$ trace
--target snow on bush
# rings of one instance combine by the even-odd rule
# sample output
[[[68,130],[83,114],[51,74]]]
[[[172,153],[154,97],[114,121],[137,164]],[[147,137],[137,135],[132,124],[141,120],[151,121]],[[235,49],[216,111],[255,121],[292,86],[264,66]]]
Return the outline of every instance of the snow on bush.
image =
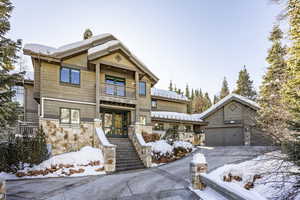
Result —
[[[192,161],[195,165],[196,164],[203,163],[201,164],[207,163],[205,157],[202,153],[198,153],[194,155]]]
[[[175,141],[173,145],[174,148],[176,148],[180,147],[186,149],[193,149],[193,145],[189,142],[181,141]]]
[[[253,194],[262,196],[263,198],[272,199],[278,198],[279,199],[284,199],[288,192],[293,190],[293,187],[297,180],[297,176],[284,176],[283,170],[291,172],[299,172],[300,168],[291,163],[284,160],[285,156],[277,152],[271,152],[264,155],[258,157],[254,159],[238,164],[233,164],[225,165],[211,172],[206,176],[212,179],[228,188],[238,188],[238,191],[242,194]],[[229,172],[233,176],[237,176],[242,177],[240,181],[233,180],[229,182],[224,182],[224,176],[228,176]],[[250,182],[254,183],[254,187],[247,190],[243,187]]]
[[[156,153],[162,156],[171,155],[173,151],[173,147],[169,144],[168,144],[166,140],[159,140],[159,141],[147,143],[150,144],[152,147],[152,152],[155,153]]]
[[[104,174],[104,160],[102,152],[100,149],[91,147],[90,146],[86,146],[79,151],[66,153],[54,156],[49,159],[44,161],[38,165],[31,167],[28,166],[14,174],[3,173],[5,172],[0,173],[0,178],[2,177],[8,179],[15,179],[18,177],[25,177],[29,178],[38,177],[47,177],[70,176],[78,176]]]

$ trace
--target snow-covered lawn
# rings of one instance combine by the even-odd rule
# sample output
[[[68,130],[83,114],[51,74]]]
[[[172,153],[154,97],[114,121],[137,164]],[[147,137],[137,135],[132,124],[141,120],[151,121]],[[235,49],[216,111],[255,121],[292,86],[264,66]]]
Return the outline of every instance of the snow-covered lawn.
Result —
[[[18,171],[16,174],[1,172],[0,174],[0,178],[9,179],[32,178],[54,177],[69,176],[79,176],[94,175],[105,174],[104,167],[104,161],[102,152],[100,149],[87,146],[81,149],[80,151],[61,154],[50,158],[44,161],[38,165],[31,167],[27,166],[22,170]]]
[[[285,156],[278,151],[274,151],[263,155],[251,160],[237,164],[231,164],[225,165],[215,170],[210,173],[205,175],[207,177],[226,188],[237,193],[243,196],[249,197],[249,199],[254,199],[258,200],[263,199],[274,199],[280,197],[279,199],[285,199],[285,195],[289,192],[291,192],[297,177],[295,176],[283,176],[284,172],[299,172],[300,168],[296,166],[289,162],[284,161]],[[244,188],[247,183],[253,183],[253,187],[248,190]],[[231,177],[229,181],[229,175],[233,177],[239,177],[242,179],[239,181],[233,179],[236,179]],[[224,176],[226,177],[227,181],[224,181]],[[300,195],[297,196],[299,197],[295,199],[300,199]]]

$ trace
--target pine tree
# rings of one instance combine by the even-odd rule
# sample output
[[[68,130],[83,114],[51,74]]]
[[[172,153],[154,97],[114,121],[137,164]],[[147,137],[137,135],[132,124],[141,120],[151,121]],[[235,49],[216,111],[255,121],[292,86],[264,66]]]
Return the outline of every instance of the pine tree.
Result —
[[[218,96],[216,95],[214,95],[213,102],[213,104],[216,104],[219,100]]]
[[[287,62],[287,81],[283,88],[283,99],[286,105],[289,112],[292,116],[291,121],[294,127],[300,130],[300,30],[300,0],[289,0],[287,10],[288,20],[290,28],[289,29],[289,37],[291,41],[291,45],[288,52],[289,56]]]
[[[237,86],[237,89],[233,92],[235,93],[248,98],[255,101],[257,94],[254,88],[253,87],[253,82],[254,81],[250,80],[250,76],[246,68],[246,66],[244,66],[244,68],[239,72],[239,76],[237,82],[236,81]]]
[[[195,96],[194,91],[194,89],[192,89],[191,96],[192,101],[193,100]]]
[[[260,88],[260,93],[259,104],[261,108],[259,111],[258,121],[261,126],[269,135],[273,137],[276,141],[280,142],[288,135],[284,132],[286,125],[285,123],[286,119],[286,112],[283,104],[281,91],[283,84],[284,86],[285,78],[286,63],[284,58],[286,54],[286,48],[282,46],[281,41],[283,36],[282,32],[278,26],[274,26],[269,38],[272,43],[272,47],[268,51],[268,55],[266,59],[269,65],[266,73],[263,78],[262,84]]]
[[[229,96],[230,91],[229,90],[228,83],[226,79],[226,77],[224,77],[224,79],[222,83],[222,89],[221,87],[220,97],[219,98],[221,99],[227,96],[228,94]]]
[[[207,91],[204,96],[204,100],[205,104],[204,107],[204,111],[211,107],[212,103],[208,93]]]
[[[9,20],[13,7],[9,0],[1,0],[0,3],[0,54],[1,59],[0,60],[0,127],[5,127],[13,124],[16,120],[18,115],[17,108],[18,104],[12,101],[12,97],[16,94],[11,88],[16,84],[14,83],[22,78],[22,74],[18,73],[11,73],[18,58],[16,54],[20,49],[21,43],[21,39],[16,42],[6,37],[6,33],[10,30],[10,24]]]
[[[173,91],[173,87],[172,80],[170,80],[169,87],[168,86],[169,91]],[[176,88],[176,87],[175,86],[175,88]]]
[[[83,37],[84,40],[91,38],[93,35],[92,31],[88,28],[88,29],[85,30]]]
[[[188,83],[186,86],[185,92],[185,96],[189,99],[190,99],[190,93]]]

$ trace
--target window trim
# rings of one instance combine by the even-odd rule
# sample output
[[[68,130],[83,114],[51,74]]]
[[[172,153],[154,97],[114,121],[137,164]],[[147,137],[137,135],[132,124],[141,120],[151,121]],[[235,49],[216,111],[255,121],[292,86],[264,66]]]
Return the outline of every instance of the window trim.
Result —
[[[151,100],[151,107],[153,108],[157,108],[157,100]],[[153,102],[155,102],[155,106],[153,106]]]
[[[60,124],[64,124],[79,125],[81,122],[80,113],[80,109],[74,108],[60,107],[59,110],[59,122]],[[79,113],[79,123],[71,123],[72,120],[70,119],[72,118],[71,114],[71,110],[77,110]],[[63,109],[67,109],[69,112],[69,119],[68,121],[70,122],[66,123],[62,122],[61,118],[62,110]]]
[[[140,96],[146,96],[147,94],[147,85],[145,81],[139,81],[139,91],[138,91]],[[145,92],[144,93],[140,93],[141,91],[140,83],[141,85],[141,83],[145,84]]]
[[[66,85],[79,86],[81,85],[81,70],[76,68],[67,67],[63,66],[60,67],[59,76],[59,82],[62,84]],[[61,73],[64,68],[69,70],[69,82],[66,82],[62,81],[62,75]],[[79,84],[73,83],[72,82],[72,70],[78,71],[79,73]]]

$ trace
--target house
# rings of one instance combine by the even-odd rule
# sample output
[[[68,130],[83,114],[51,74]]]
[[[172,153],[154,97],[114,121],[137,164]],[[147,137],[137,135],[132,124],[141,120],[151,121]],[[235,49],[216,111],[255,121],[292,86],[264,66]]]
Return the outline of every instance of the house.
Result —
[[[137,141],[134,134],[143,132],[152,133],[152,124],[156,130],[162,122],[165,130],[171,126],[179,129],[184,128],[192,134],[194,124],[200,125],[204,124],[201,119],[196,119],[187,114],[187,98],[174,92],[167,92],[167,97],[160,93],[158,89],[152,89],[159,79],[125,46],[111,34],[102,34],[56,48],[38,44],[26,44],[23,50],[25,55],[31,56],[34,71],[33,80],[24,83],[25,93],[25,101],[24,105],[26,121],[37,122],[43,129],[47,136],[47,141],[53,155],[77,150],[86,145],[99,146],[107,152],[108,171],[115,171],[114,165],[118,165],[118,159],[122,159],[122,152],[117,153],[126,144],[126,150],[131,149],[128,137],[132,140],[136,150],[146,166],[150,165],[148,156],[143,155],[148,149]],[[116,150],[115,146],[111,145],[104,141],[98,129],[99,121],[105,136],[112,143],[120,147]],[[167,116],[161,115],[160,111],[169,112]],[[180,117],[173,118],[174,114]],[[128,163],[132,165],[137,163]]]
[[[205,137],[205,144],[209,146],[226,146],[249,145],[267,145],[271,143],[270,139],[265,137],[263,133],[257,126],[256,120],[257,112],[259,105],[255,102],[242,96],[235,94],[229,94],[229,95],[220,100],[219,102],[213,105],[207,110],[202,113],[192,115],[197,118],[203,120],[209,123],[204,127]]]
[[[169,91],[155,88],[151,88],[151,96],[152,100],[151,103],[152,109],[151,113],[153,129],[154,133],[164,134],[168,129],[174,129],[178,130],[181,141],[182,140],[191,142],[195,144],[201,144],[201,139],[199,134],[201,133],[201,127],[208,124],[201,119],[200,119],[192,115],[187,113],[187,109],[189,101],[187,97],[181,94],[177,94],[177,93],[173,91]]]

